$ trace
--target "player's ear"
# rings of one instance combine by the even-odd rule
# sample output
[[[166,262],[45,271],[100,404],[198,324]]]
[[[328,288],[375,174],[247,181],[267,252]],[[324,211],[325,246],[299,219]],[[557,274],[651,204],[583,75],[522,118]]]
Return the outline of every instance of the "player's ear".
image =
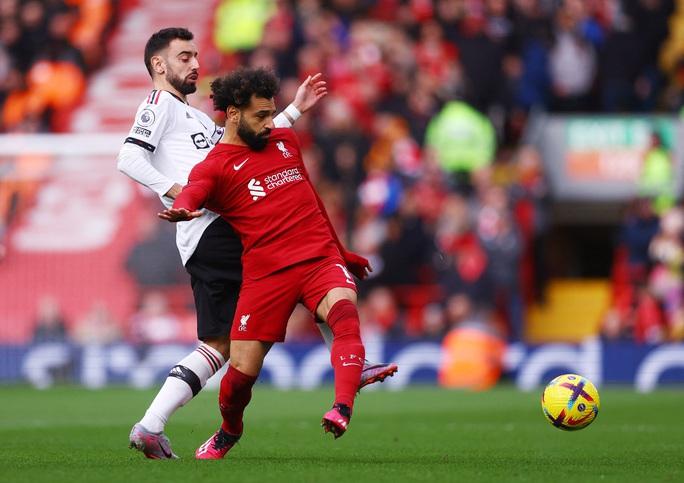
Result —
[[[152,68],[155,73],[159,75],[163,75],[165,72],[165,66],[166,68],[164,61],[162,57],[158,55],[150,57]]]
[[[240,116],[241,112],[237,107],[233,106],[229,106],[226,111],[226,117],[229,122],[237,124],[239,123]]]

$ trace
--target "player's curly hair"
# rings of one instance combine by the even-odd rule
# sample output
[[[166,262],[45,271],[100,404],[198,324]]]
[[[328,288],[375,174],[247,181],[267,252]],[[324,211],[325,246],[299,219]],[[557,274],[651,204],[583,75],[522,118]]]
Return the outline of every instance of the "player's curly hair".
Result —
[[[270,70],[263,68],[243,68],[238,69],[227,75],[216,79],[211,84],[211,96],[215,110],[225,112],[230,105],[241,109],[249,105],[252,95],[267,99],[272,99],[278,93],[279,87],[279,81],[275,74]]]

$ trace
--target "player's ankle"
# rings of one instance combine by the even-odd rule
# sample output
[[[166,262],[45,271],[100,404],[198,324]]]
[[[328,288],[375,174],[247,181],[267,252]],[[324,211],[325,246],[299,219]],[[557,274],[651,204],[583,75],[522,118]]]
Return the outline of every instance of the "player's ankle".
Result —
[[[148,410],[143,417],[139,422],[145,429],[153,433],[159,433],[164,431],[165,427],[165,421],[161,418]]]

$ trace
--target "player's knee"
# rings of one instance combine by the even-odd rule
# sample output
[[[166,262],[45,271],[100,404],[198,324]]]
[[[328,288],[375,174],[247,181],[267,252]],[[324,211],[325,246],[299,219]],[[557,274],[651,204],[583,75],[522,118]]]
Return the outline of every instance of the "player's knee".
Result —
[[[230,362],[230,366],[236,369],[242,373],[249,376],[258,376],[261,370],[263,364],[263,360],[249,359],[233,358]]]
[[[230,341],[227,337],[220,338],[207,338],[202,341],[220,353],[223,357],[225,361],[228,361],[230,357]]]
[[[258,341],[233,341],[231,348],[232,355],[230,361],[230,365],[244,374],[252,376],[258,376],[262,368],[264,359],[272,344]]]
[[[348,302],[355,305],[357,301],[357,295],[355,291],[348,288],[338,287],[329,291],[321,301],[315,311],[317,317],[327,321],[333,308],[340,302]]]

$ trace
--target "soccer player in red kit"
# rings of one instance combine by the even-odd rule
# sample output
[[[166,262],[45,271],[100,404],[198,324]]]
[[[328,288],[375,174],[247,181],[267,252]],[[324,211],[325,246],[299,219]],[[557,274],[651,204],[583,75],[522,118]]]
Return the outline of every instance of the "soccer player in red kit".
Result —
[[[243,431],[242,417],[265,357],[274,342],[284,341],[288,317],[298,302],[330,326],[334,336],[331,357],[335,380],[334,407],[323,416],[322,426],[337,438],[345,432],[349,423],[364,361],[365,352],[360,336],[355,283],[348,269],[361,278],[365,278],[370,267],[367,260],[346,251],[337,238],[323,206],[307,176],[298,140],[292,130],[273,128],[278,79],[266,69],[242,69],[211,83],[214,108],[226,113],[226,130],[223,138],[204,160],[192,169],[187,184],[170,209],[163,211],[159,216],[170,221],[186,221],[202,215],[199,208],[205,207],[219,214],[234,227],[243,244],[243,281],[230,336],[230,368],[220,383],[219,404],[223,420],[221,428],[195,452],[198,459],[221,459],[240,437]]]

